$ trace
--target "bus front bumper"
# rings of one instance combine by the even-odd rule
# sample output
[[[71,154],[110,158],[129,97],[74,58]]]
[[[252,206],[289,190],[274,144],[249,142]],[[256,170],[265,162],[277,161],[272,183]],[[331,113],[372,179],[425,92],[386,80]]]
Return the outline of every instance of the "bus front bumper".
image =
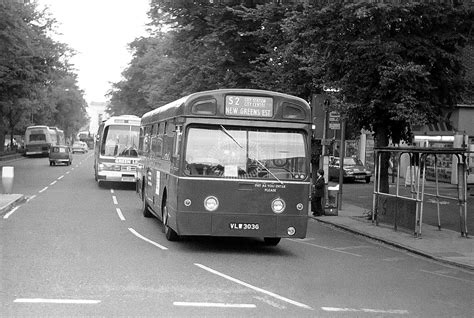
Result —
[[[99,171],[98,174],[98,181],[122,182],[131,182],[135,183],[137,178],[137,177],[136,173],[132,173],[128,172],[126,173],[122,172],[106,171]]]
[[[263,215],[241,214],[221,214],[198,212],[180,212],[177,218],[177,228],[180,235],[207,235],[216,236],[249,237],[270,237],[293,238],[305,238],[306,236],[308,217],[305,215],[293,215],[289,216],[281,215]]]

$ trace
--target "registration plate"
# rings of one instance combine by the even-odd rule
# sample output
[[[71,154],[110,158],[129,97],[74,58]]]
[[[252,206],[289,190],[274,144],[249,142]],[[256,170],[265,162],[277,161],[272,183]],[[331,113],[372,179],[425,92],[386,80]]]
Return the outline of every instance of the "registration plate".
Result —
[[[131,182],[135,181],[135,178],[133,177],[122,177],[122,181],[125,182]]]
[[[259,224],[257,223],[229,223],[229,226],[231,230],[259,230]]]
[[[357,179],[363,179],[366,177],[363,175],[358,175],[354,177]]]

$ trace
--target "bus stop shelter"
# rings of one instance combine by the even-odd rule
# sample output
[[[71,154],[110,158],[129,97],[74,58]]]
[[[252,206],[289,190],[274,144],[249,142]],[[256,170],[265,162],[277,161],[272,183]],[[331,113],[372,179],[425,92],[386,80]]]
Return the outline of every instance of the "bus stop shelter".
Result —
[[[424,197],[432,197],[436,203],[437,208],[438,228],[441,231],[440,204],[440,199],[447,200],[452,200],[457,203],[459,209],[460,231],[462,237],[468,237],[467,220],[467,197],[468,151],[464,148],[435,148],[413,147],[384,147],[374,149],[375,171],[372,222],[377,223],[381,222],[393,225],[396,231],[399,227],[413,231],[415,237],[421,238],[424,206]],[[439,173],[439,158],[443,155],[452,155],[452,163],[457,166],[455,170],[457,183],[457,196],[440,194],[440,190],[438,177]],[[384,155],[394,159],[396,170],[395,193],[385,193],[380,191],[381,165]],[[431,169],[434,173],[435,193],[429,193],[425,190],[427,169]],[[401,164],[403,160],[408,163],[403,184],[401,184]],[[402,188],[404,184],[408,189]]]

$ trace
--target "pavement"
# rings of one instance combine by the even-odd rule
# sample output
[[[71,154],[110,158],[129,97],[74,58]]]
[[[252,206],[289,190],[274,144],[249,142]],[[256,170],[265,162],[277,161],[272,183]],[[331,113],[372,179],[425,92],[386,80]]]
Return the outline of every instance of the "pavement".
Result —
[[[420,237],[415,237],[413,233],[398,229],[396,232],[392,226],[380,223],[377,225],[368,218],[366,210],[356,206],[348,204],[344,204],[336,215],[310,216],[319,222],[326,223],[345,230],[394,246],[431,259],[466,269],[474,271],[474,241],[469,235],[465,236],[461,236],[461,232],[444,229],[439,230],[438,227],[422,224],[422,232]],[[336,214],[335,211],[330,214]]]
[[[334,210],[332,214],[338,215],[310,216],[316,220],[316,221],[327,224],[391,245],[431,259],[466,269],[474,271],[474,240],[470,237],[461,236],[460,232],[444,229],[440,230],[436,227],[425,224],[422,224],[422,233],[421,237],[415,237],[413,233],[409,233],[400,229],[396,231],[392,227],[380,223],[377,225],[368,219],[365,209],[349,204],[344,204],[336,214]],[[0,193],[0,218],[7,218],[10,211],[27,199],[23,194],[6,194]]]

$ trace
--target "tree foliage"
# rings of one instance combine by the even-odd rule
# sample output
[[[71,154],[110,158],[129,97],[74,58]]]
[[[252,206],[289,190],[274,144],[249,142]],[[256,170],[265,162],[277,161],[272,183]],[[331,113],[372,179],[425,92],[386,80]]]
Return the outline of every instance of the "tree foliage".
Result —
[[[406,5],[370,4],[360,3],[349,5],[334,5],[321,10],[308,10],[285,21],[285,26],[289,38],[295,38],[299,34],[301,38],[294,43],[295,51],[289,54],[297,54],[302,62],[302,66],[313,80],[313,92],[325,86],[338,88],[341,101],[339,109],[359,127],[373,131],[379,146],[386,146],[390,137],[394,143],[411,140],[411,127],[438,120],[443,109],[455,105],[465,85],[460,57],[460,50],[466,43],[473,21],[472,11],[440,5],[410,4]]]
[[[6,133],[10,133],[11,138],[16,134],[22,134],[26,126],[33,124],[41,124],[58,126],[64,129],[75,126],[86,121],[85,104],[83,93],[77,86],[76,78],[68,61],[73,52],[65,44],[54,41],[50,36],[54,28],[55,20],[51,18],[46,10],[38,11],[35,4],[20,4],[8,1],[0,3],[0,66],[0,147],[3,148],[3,140]],[[73,93],[75,97],[68,100],[68,106],[64,107],[57,98],[63,97],[64,92]],[[61,117],[66,118],[70,116],[68,120],[56,121]],[[69,127],[61,126],[68,123]],[[63,93],[57,93],[62,88]]]
[[[288,93],[310,100],[312,95],[329,88],[336,90],[334,107],[340,111],[354,130],[366,129],[374,133],[377,147],[387,146],[390,142],[411,141],[413,127],[440,120],[443,111],[455,106],[468,84],[465,80],[461,56],[461,51],[468,41],[472,41],[473,11],[462,6],[418,3],[396,4],[336,1],[329,4],[325,1],[312,1],[305,5],[292,1],[253,1],[209,1],[203,0],[183,1],[152,0],[149,14],[155,31],[148,38],[137,40],[131,45],[135,53],[133,61],[124,74],[125,80],[116,84],[112,93],[110,112],[115,113],[133,113],[138,115],[192,92],[223,87],[260,88]]]
[[[240,1],[229,1],[225,4],[206,1],[160,1],[156,0],[151,2],[150,15],[154,32],[150,37],[138,39],[131,44],[134,56],[129,68],[123,73],[124,80],[115,84],[111,93],[111,103],[109,112],[113,114],[133,113],[138,115],[192,92],[227,87],[256,87],[251,78],[251,73],[254,69],[253,62],[263,51],[256,39],[250,32],[258,28],[258,21],[247,20],[242,13],[249,9],[240,5]]]

